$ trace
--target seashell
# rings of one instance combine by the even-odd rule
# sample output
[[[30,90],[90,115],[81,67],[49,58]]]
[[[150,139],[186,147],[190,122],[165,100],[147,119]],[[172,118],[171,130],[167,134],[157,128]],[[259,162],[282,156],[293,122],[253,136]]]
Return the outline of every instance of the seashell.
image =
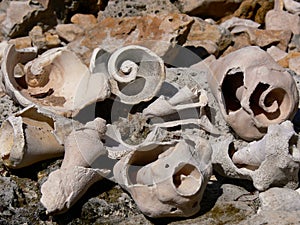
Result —
[[[55,171],[50,174],[47,181],[42,185],[41,190],[42,195],[41,202],[46,208],[48,213],[62,213],[69,209],[88,189],[91,185],[107,176],[111,172],[110,169],[104,168],[95,168],[96,163],[102,158],[106,159],[106,151],[101,140],[103,137],[106,130],[106,123],[102,118],[97,118],[94,120],[87,123],[84,127],[73,130],[65,140],[65,155],[60,169]],[[97,165],[103,166],[99,161]],[[94,168],[88,168],[92,166]]]
[[[104,170],[91,168],[87,168],[79,166],[74,166],[74,167],[56,170],[50,174],[47,181],[41,186],[41,190],[42,196],[40,201],[46,209],[46,213],[62,213],[66,211],[85,194],[89,187],[106,176],[110,172]]]
[[[186,86],[181,89],[173,96],[169,99],[167,99],[163,96],[161,96],[147,107],[143,110],[143,114],[146,118],[159,117],[160,117],[172,114],[180,111],[183,110],[191,108],[203,107],[207,105],[208,101],[207,95],[205,91],[203,90],[202,89],[201,94],[202,95],[198,96],[198,92],[196,89],[195,93]],[[195,103],[191,100],[195,100],[196,99],[199,101]]]
[[[288,11],[294,14],[298,14],[300,11],[300,3],[296,1],[292,0],[283,0],[284,8]]]
[[[130,153],[117,162],[113,170],[115,179],[123,188],[129,192],[142,212],[149,217],[176,217],[180,216],[185,217],[191,216],[197,213],[200,208],[200,202],[205,188],[212,172],[211,159],[211,150],[210,145],[204,140],[200,139],[196,145],[187,140],[171,145],[159,145],[150,148],[144,147]]]
[[[296,188],[298,185],[298,175],[300,163],[299,152],[299,138],[295,133],[293,129],[293,125],[290,121],[286,121],[280,124],[271,124],[268,128],[268,133],[260,140],[249,143],[246,147],[236,150],[233,144],[233,137],[229,138],[222,142],[216,143],[212,145],[213,150],[212,161],[215,170],[222,175],[227,177],[252,180],[254,187],[260,191],[264,191],[271,187],[277,186],[282,187]],[[232,158],[230,157],[229,152],[231,152],[235,151]],[[297,140],[295,145],[294,139]]]
[[[212,76],[208,78],[209,85],[214,96],[219,104],[220,110],[225,120],[229,124],[239,137],[249,141],[263,137],[267,130],[267,127],[271,124],[277,124],[293,117],[297,111],[299,99],[298,92],[295,82],[291,75],[274,61],[272,57],[267,53],[259,48],[254,46],[250,46],[238,50],[224,57],[217,60],[211,64]]]
[[[127,104],[137,104],[143,101],[149,101],[158,93],[165,78],[165,68],[163,60],[152,51],[144,47],[136,45],[131,45],[119,49],[112,53],[110,56],[100,49],[95,49],[92,56],[90,66],[90,70],[94,72],[98,71],[102,72],[106,71],[111,87],[111,92],[118,97],[121,102]]]
[[[48,110],[67,117],[76,115],[83,107],[94,102],[103,100],[108,97],[110,93],[108,81],[105,76],[98,74],[91,74],[87,68],[74,53],[64,48],[55,48],[47,51],[34,60],[36,53],[32,51],[27,52],[21,51],[16,51],[14,45],[9,45],[5,51],[2,65],[3,79],[6,92],[16,101],[23,106],[27,106],[31,104],[36,104]],[[19,67],[20,73],[16,74],[17,65]]]
[[[299,211],[300,209],[300,195],[297,191],[287,188],[281,188],[275,187],[259,194],[259,199],[261,203],[260,207],[257,212],[266,211],[288,211],[286,212]]]
[[[33,106],[29,106],[16,114],[16,115],[8,117],[3,123],[0,130],[0,141],[2,144],[0,147],[0,151],[1,157],[5,165],[12,168],[19,168],[27,166],[43,160],[57,157],[64,155],[64,146],[65,138],[74,128],[82,126],[80,123],[52,113],[46,110]]]

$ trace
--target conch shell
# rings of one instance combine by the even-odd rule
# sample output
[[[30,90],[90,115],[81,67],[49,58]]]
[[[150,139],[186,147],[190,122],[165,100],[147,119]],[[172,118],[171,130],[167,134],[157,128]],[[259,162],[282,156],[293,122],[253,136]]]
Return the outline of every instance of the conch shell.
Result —
[[[38,108],[34,106],[30,106],[15,114],[16,115],[8,117],[3,123],[0,130],[0,144],[1,142],[0,151],[1,157],[5,165],[12,168],[19,168],[27,166],[43,160],[57,157],[64,155],[64,146],[65,138],[70,134],[73,129],[84,126],[78,122],[55,114],[46,110]]]
[[[238,50],[224,57],[219,59],[212,63],[210,68],[212,71],[213,76],[208,77],[208,81],[212,92],[218,103],[222,114],[225,120],[240,137],[248,141],[261,138],[267,132],[267,127],[271,124],[277,124],[289,119],[293,118],[297,110],[299,100],[298,91],[294,80],[290,74],[275,62],[271,56],[260,48],[254,46],[250,46]]]
[[[142,212],[149,217],[187,217],[193,215],[199,211],[200,207],[200,202],[205,188],[212,172],[211,159],[211,150],[210,146],[206,141],[201,139],[196,145],[187,140],[181,141],[175,145],[159,145],[155,147],[151,146],[147,148],[146,146],[130,153],[117,162],[113,170],[116,181],[125,189],[129,192]]]
[[[233,138],[229,138],[226,140],[212,145],[213,151],[212,162],[216,171],[222,175],[227,177],[252,180],[254,187],[260,191],[264,191],[271,187],[277,186],[280,187],[296,188],[298,185],[298,175],[300,164],[300,150],[299,137],[295,134],[292,123],[288,120],[280,124],[271,124],[268,128],[268,133],[260,140],[251,142],[246,146],[240,149],[235,149]],[[230,153],[234,152],[232,157]]]
[[[85,106],[94,102],[103,100],[109,96],[110,92],[108,81],[105,76],[98,74],[91,74],[87,68],[74,53],[64,48],[55,48],[47,51],[34,60],[36,53],[32,51],[16,51],[14,45],[9,45],[5,51],[2,64],[3,80],[6,92],[9,95],[16,101],[23,106],[27,106],[33,104],[37,104],[48,110],[67,117],[74,116]]]
[[[144,101],[150,101],[160,89],[162,84],[165,79],[165,68],[163,60],[152,51],[144,47],[136,45],[131,45],[118,49],[109,56],[107,53],[100,49],[95,49],[91,58],[90,69],[93,73],[100,72],[105,73],[108,77],[111,87],[111,92],[117,96],[122,103],[134,105]]]
[[[99,163],[102,159],[106,160],[106,151],[101,140],[106,130],[106,123],[102,118],[97,118],[93,121],[89,122],[82,128],[74,129],[66,139],[65,144],[65,156],[61,168],[55,171],[50,174],[47,181],[42,185],[41,190],[42,195],[41,202],[47,210],[47,213],[62,213],[69,209],[88,189],[91,185],[107,176],[112,171],[107,168],[95,168],[95,162],[98,161],[98,165],[103,166],[104,163]]]

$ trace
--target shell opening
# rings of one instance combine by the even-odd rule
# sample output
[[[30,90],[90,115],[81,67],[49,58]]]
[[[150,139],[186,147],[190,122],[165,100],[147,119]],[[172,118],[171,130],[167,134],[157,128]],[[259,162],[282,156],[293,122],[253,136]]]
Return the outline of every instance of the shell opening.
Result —
[[[229,74],[229,71],[227,74],[224,79],[221,87],[223,96],[223,101],[224,99],[226,109],[226,113],[229,114],[230,112],[239,110],[241,108],[241,104],[240,104],[244,83],[244,76],[243,72],[238,72]]]
[[[0,144],[1,142],[0,148],[1,159],[6,160],[8,159],[13,148],[14,142],[14,131],[13,127],[8,121],[4,121],[1,128],[0,133]]]
[[[201,186],[202,180],[202,175],[200,171],[193,165],[186,163],[188,164],[182,165],[181,165],[176,169],[174,174],[173,175],[173,183],[175,187],[177,192],[181,195],[185,196],[189,196],[193,195],[198,192]]]
[[[256,87],[249,100],[250,102],[250,107],[255,117],[259,122],[263,124],[267,124],[281,122],[282,118],[286,118],[285,112],[289,111],[290,100],[285,90],[281,88],[277,88],[270,90],[270,85],[262,83],[259,83]]]

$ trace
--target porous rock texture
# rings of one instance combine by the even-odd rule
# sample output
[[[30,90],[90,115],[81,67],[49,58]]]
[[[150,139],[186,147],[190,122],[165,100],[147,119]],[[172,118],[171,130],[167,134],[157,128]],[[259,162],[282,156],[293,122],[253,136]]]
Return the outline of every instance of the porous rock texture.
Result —
[[[157,0],[153,1],[147,0],[63,0],[37,0],[33,1],[25,0],[14,1],[2,0],[0,4],[0,20],[1,26],[0,41],[4,46],[6,41],[16,45],[17,50],[26,47],[37,47],[39,54],[51,48],[66,46],[80,58],[88,66],[94,48],[99,47],[109,52],[130,44],[138,44],[147,47],[163,58],[167,66],[166,73],[166,81],[162,86],[159,95],[171,96],[180,88],[187,86],[191,89],[198,88],[203,89],[207,92],[208,104],[201,113],[206,114],[222,135],[211,135],[194,127],[168,133],[165,139],[185,137],[194,138],[201,137],[207,139],[209,143],[222,143],[231,137],[236,148],[246,147],[249,143],[236,136],[232,137],[233,132],[223,119],[217,104],[208,86],[206,77],[212,75],[209,66],[210,62],[246,46],[258,46],[264,50],[273,48],[273,56],[277,63],[287,69],[294,77],[299,92],[300,89],[299,66],[300,47],[298,23],[290,23],[287,18],[298,18],[298,16],[284,11],[273,12],[274,1],[260,0],[251,1],[231,0]],[[41,194],[40,189],[51,173],[61,167],[62,158],[44,161],[18,170],[10,170],[0,161],[0,224],[148,224],[170,224],[174,225],[191,224],[300,224],[299,203],[299,194],[296,190],[278,187],[259,193],[251,181],[227,178],[214,171],[205,189],[198,213],[190,218],[183,219],[173,218],[151,219],[143,215],[130,195],[122,190],[120,186],[109,180],[102,180],[91,186],[83,197],[68,211],[59,215],[46,214],[46,209],[40,202]],[[133,112],[141,112],[147,103],[141,103],[133,108],[122,104],[122,110],[117,111],[117,116],[110,114],[111,102],[108,100],[91,106],[74,119],[86,118],[88,113],[91,117],[88,121],[94,120],[95,114],[104,118],[110,123],[115,122],[127,143],[138,142],[148,131],[138,129],[139,121]],[[0,81],[0,125],[9,116],[23,108],[15,102],[2,91]],[[258,27],[238,27],[231,30],[219,25],[232,17],[258,22]],[[300,122],[298,112],[293,120],[295,132],[299,132]],[[267,19],[273,14],[283,16],[271,22]],[[2,46],[0,52],[0,62],[2,55]],[[229,148],[228,154],[233,155]]]

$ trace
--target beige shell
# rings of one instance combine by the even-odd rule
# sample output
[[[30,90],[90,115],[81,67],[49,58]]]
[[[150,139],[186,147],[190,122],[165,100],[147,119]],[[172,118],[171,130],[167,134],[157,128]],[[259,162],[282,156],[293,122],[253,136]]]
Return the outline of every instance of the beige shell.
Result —
[[[181,141],[175,145],[160,145],[150,148],[146,146],[130,153],[117,162],[113,170],[116,181],[125,189],[129,192],[141,211],[146,215],[150,217],[187,217],[196,214],[200,208],[200,204],[205,187],[212,172],[211,159],[211,149],[209,144],[204,140],[199,139],[199,143],[196,145],[190,141]]]
[[[248,141],[261,138],[267,132],[267,127],[271,124],[276,124],[292,118],[295,114],[298,107],[299,98],[297,88],[294,80],[290,74],[283,68],[276,63],[270,55],[258,47],[250,46],[238,50],[224,57],[217,60],[211,64],[211,68],[213,76],[208,77],[208,81],[212,92],[218,103],[222,114],[225,120],[240,137]]]
[[[46,159],[62,156],[64,152],[63,144],[64,144],[66,136],[74,129],[82,126],[80,123],[64,117],[56,115],[48,111],[33,106],[29,106],[15,115],[10,117],[6,120],[3,123],[0,130],[0,151],[1,157],[5,165],[12,168],[19,168],[27,166]]]
[[[246,147],[237,150],[234,145],[233,138],[229,138],[224,141],[212,144],[213,151],[212,162],[216,171],[226,177],[252,180],[254,187],[260,191],[264,191],[271,187],[283,187],[296,188],[298,185],[298,175],[300,164],[300,159],[299,154],[300,150],[299,145],[299,138],[295,133],[293,129],[293,125],[290,121],[286,121],[280,124],[273,124],[269,126],[267,134],[260,140],[249,143]],[[229,153],[235,151],[232,157]]]
[[[66,139],[65,144],[65,154],[61,168],[55,171],[50,174],[47,181],[42,185],[41,190],[42,195],[41,202],[46,208],[48,213],[62,213],[69,209],[88,189],[93,184],[109,174],[111,170],[107,168],[103,168],[103,164],[99,163],[103,157],[106,161],[106,151],[101,140],[103,137],[106,130],[106,123],[102,118],[97,118],[94,120],[87,123],[84,127],[73,130]],[[100,168],[95,168],[96,165],[102,167]],[[94,168],[88,168],[92,166]]]
[[[85,106],[97,101],[104,100],[110,93],[108,81],[105,76],[98,74],[91,74],[88,69],[75,54],[65,48],[55,48],[47,51],[38,57],[34,59],[36,54],[33,52],[16,51],[14,45],[9,45],[5,51],[2,65],[3,79],[6,93],[23,106],[27,106],[31,104],[36,104],[41,106],[46,109],[67,117],[74,116]]]
[[[122,103],[129,104],[137,104],[143,101],[149,101],[155,96],[160,89],[162,84],[165,79],[165,68],[163,60],[152,51],[144,47],[136,45],[130,45],[119,49],[112,53],[110,56],[101,49],[95,49],[91,58],[90,69],[93,72],[100,72],[104,73],[108,76],[111,86],[111,92],[117,96]]]

